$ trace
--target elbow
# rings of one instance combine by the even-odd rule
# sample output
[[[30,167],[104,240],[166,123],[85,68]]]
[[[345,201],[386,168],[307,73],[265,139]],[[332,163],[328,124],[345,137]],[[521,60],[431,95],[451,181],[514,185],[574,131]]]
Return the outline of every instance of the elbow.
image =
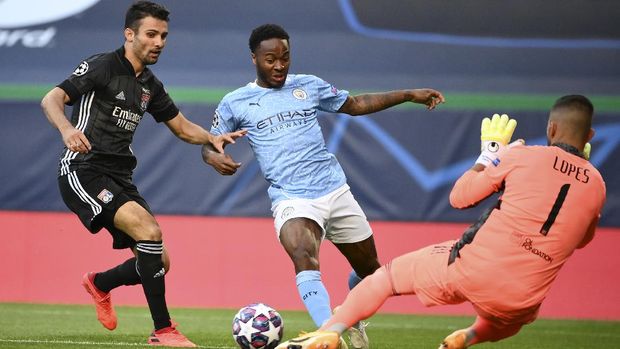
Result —
[[[450,205],[454,208],[458,209],[462,209],[468,206],[464,203],[464,199],[463,190],[461,185],[461,178],[458,179],[455,183],[450,193],[449,198]]]
[[[474,207],[480,202],[480,200],[476,200],[472,193],[468,191],[466,191],[464,187],[457,182],[453,188],[450,194],[449,198],[450,204],[453,208],[462,210]]]
[[[346,114],[352,116],[358,116],[364,114],[365,110],[364,112],[362,105],[359,100],[356,96],[349,96],[345,102],[338,111],[338,112]]]
[[[462,199],[461,201],[457,192],[456,188],[453,188],[450,194],[449,199],[450,204],[453,208],[458,209],[463,209],[469,206],[462,201]]]
[[[358,116],[364,114],[361,110],[353,109],[349,111],[345,114],[347,114],[351,116]]]
[[[40,106],[43,111],[47,110],[47,106],[49,103],[50,95],[49,91],[41,100],[40,102]]]

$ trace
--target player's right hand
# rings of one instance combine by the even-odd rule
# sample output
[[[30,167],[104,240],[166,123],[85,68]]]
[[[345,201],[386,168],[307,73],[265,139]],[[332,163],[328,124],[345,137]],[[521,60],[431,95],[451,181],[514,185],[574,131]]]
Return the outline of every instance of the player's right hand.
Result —
[[[441,103],[445,102],[444,96],[438,91],[433,89],[427,88],[417,89],[412,90],[412,102],[426,105],[427,109],[431,110]]]
[[[237,169],[241,166],[241,162],[235,162],[229,154],[224,153],[220,153],[216,151],[203,147],[202,153],[203,161],[213,167],[216,171],[222,175],[232,175],[236,173]]]
[[[65,129],[59,131],[62,133],[63,142],[68,149],[73,152],[88,153],[92,148],[90,143],[82,131],[79,130],[72,126]]]

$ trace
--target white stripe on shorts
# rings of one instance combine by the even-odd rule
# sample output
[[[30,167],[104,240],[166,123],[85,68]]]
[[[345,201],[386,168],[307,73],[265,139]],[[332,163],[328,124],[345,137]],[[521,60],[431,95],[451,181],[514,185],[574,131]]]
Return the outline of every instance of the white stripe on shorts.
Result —
[[[75,171],[73,171],[67,175],[70,186],[76,195],[85,203],[89,204],[93,213],[93,218],[99,214],[102,210],[101,204],[98,204],[96,200],[90,196],[82,186],[79,180]]]

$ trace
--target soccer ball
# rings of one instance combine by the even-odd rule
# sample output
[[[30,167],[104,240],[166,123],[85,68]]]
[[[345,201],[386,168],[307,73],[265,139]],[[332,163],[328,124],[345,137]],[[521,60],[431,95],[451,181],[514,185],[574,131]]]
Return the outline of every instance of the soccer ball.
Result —
[[[260,303],[251,304],[240,309],[233,319],[232,328],[233,340],[243,349],[273,349],[278,345],[283,335],[283,320],[279,313],[268,305]]]

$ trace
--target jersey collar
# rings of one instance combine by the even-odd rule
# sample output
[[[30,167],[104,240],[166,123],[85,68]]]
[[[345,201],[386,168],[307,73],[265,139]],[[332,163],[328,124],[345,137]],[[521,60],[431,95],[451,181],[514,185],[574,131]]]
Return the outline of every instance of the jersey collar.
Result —
[[[131,63],[125,56],[125,50],[124,46],[122,46],[115,51],[119,58],[122,64],[133,77],[136,73]],[[144,83],[146,81],[152,76],[152,72],[146,65],[143,71],[137,78],[140,82]]]
[[[571,145],[564,143],[554,143],[550,145],[558,147],[561,149],[567,152],[582,158],[584,158],[584,154],[581,152],[575,147]]]

